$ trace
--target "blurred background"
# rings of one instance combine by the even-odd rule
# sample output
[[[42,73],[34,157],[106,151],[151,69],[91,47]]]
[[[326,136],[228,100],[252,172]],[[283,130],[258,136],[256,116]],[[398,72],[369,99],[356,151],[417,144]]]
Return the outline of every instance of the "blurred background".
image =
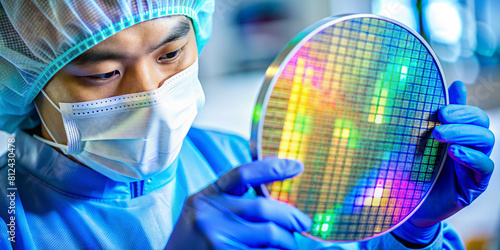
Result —
[[[199,127],[237,134],[249,140],[254,105],[267,68],[282,48],[297,34],[306,27],[323,18],[334,15],[353,13],[374,13],[395,19],[420,32],[433,48],[438,56],[445,72],[447,83],[451,84],[454,80],[461,80],[468,85],[468,104],[477,106],[485,110],[491,118],[491,130],[499,137],[500,133],[500,17],[500,0],[351,0],[347,1],[333,0],[317,0],[313,1],[293,0],[216,0],[213,36],[200,57],[200,78],[206,94],[206,104],[194,124]],[[457,228],[469,249],[500,249],[500,170],[495,170],[488,190],[470,206],[452,217],[450,221]],[[500,165],[500,146],[493,149],[492,157],[498,169]],[[0,152],[5,151],[6,145],[0,142]],[[5,134],[0,133],[0,137],[5,138]]]
[[[195,122],[196,126],[214,130],[233,133],[249,139],[253,108],[267,68],[285,45],[302,30],[315,22],[328,16],[352,13],[374,13],[395,19],[418,31],[425,38],[435,51],[445,72],[447,83],[451,84],[454,80],[460,80],[466,83],[468,90],[468,104],[480,107],[487,112],[491,120],[491,128],[498,138],[500,131],[500,16],[500,0],[351,0],[347,1],[331,0],[304,1],[300,0],[217,0],[213,34],[212,38],[200,56],[200,78],[207,96],[206,105]],[[470,206],[454,216],[450,220],[460,233],[468,249],[500,249],[500,184],[500,171],[496,170],[493,175],[488,190]],[[500,147],[496,146],[492,154],[493,160],[500,166]]]

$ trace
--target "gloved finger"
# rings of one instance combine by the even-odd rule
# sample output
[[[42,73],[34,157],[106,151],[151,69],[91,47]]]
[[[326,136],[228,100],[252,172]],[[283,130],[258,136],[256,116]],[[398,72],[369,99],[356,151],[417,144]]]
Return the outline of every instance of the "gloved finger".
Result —
[[[457,104],[466,105],[466,98],[467,94],[466,87],[464,83],[460,81],[454,81],[448,89],[450,104]]]
[[[473,149],[458,145],[450,145],[448,151],[451,158],[470,169],[473,171],[474,181],[478,188],[485,188],[488,184],[490,178],[494,168],[494,164],[492,160],[488,156],[483,153]]]
[[[235,245],[242,244],[249,247],[269,247],[281,249],[297,249],[297,245],[293,233],[283,228],[272,222],[259,223],[257,222],[249,222],[242,219],[211,199],[203,199],[207,204],[206,209],[199,213],[196,223],[198,227],[205,235],[216,249],[230,249],[226,247],[231,244]]]
[[[254,223],[254,230],[253,235],[259,235],[256,237],[251,237],[245,239],[248,241],[242,242],[249,246],[256,247],[272,247],[282,249],[298,249],[297,243],[294,237],[293,233],[279,226],[272,222],[265,223]]]
[[[264,197],[246,198],[242,198],[230,195],[222,195],[213,197],[212,199],[243,219],[253,222],[266,222],[270,221],[290,231],[302,232],[308,230],[312,226],[312,222],[311,218],[293,206],[287,204],[273,199]]]
[[[303,165],[300,161],[289,159],[281,159],[272,157],[242,165],[230,171],[217,180],[215,184],[219,189],[222,192],[235,195],[242,195],[247,191],[249,187],[290,178],[302,172],[303,170]]]
[[[488,129],[481,127],[473,125],[463,124],[446,124],[435,127],[433,131],[433,135],[436,140],[441,142],[448,143],[456,144],[473,147],[478,149],[482,152],[486,154],[490,153],[495,141],[494,134]]]
[[[449,105],[444,107],[439,110],[438,115],[439,121],[445,124],[466,124],[477,125],[482,127],[489,128],[490,121],[488,115],[484,111],[477,107],[472,106],[458,105]]]

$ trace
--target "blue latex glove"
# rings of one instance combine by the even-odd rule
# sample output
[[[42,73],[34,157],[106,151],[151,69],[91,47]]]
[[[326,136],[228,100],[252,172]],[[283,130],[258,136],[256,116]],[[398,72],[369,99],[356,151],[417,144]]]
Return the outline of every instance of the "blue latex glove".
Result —
[[[273,158],[266,159],[246,164],[232,170],[223,176],[213,184],[188,198],[181,214],[167,245],[166,249],[263,249],[298,249],[292,232],[303,232],[311,227],[312,221],[308,216],[290,205],[265,197],[248,197],[242,196],[248,191],[250,187],[274,181],[283,180],[295,176],[303,171],[303,163],[294,160]]]
[[[439,222],[449,217],[470,204],[486,189],[494,168],[494,162],[489,158],[494,144],[494,135],[489,129],[489,119],[485,112],[476,107],[466,105],[466,89],[464,83],[456,81],[449,88],[450,105],[439,110],[438,117],[442,125],[436,127],[433,131],[433,137],[440,142],[450,143],[448,151],[448,156],[444,164],[442,171],[429,195],[422,205],[409,220],[393,231],[395,235],[404,241],[424,246],[432,241],[436,234],[439,227]]]

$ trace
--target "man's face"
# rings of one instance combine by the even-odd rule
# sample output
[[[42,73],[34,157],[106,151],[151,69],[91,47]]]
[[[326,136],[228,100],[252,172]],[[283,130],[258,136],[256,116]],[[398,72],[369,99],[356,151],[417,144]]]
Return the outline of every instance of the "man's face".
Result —
[[[157,89],[165,80],[187,68],[195,62],[198,54],[194,31],[190,20],[183,16],[171,16],[171,17],[156,19],[138,24],[119,32],[85,52],[63,68],[48,82],[44,90],[56,104],[60,102],[68,103],[89,101],[121,95],[148,91]],[[43,118],[56,140],[60,143],[66,143],[66,138],[61,116],[42,94],[39,94],[35,101]],[[42,137],[51,140],[43,126]]]

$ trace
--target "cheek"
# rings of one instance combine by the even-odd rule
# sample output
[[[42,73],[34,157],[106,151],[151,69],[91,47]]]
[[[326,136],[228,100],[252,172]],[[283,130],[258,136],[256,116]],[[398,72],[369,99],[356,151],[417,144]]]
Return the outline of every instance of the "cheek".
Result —
[[[83,102],[96,100],[110,97],[115,96],[119,88],[119,80],[112,83],[108,83],[104,85],[96,85],[96,86],[85,84],[77,84],[74,89],[74,92],[71,93],[71,97],[76,101],[73,102]]]
[[[60,71],[56,74],[54,76],[46,85],[44,89],[47,94],[49,95],[53,102],[57,104],[60,102],[71,102],[74,100],[71,94],[71,90],[74,85],[74,81],[67,75]]]

